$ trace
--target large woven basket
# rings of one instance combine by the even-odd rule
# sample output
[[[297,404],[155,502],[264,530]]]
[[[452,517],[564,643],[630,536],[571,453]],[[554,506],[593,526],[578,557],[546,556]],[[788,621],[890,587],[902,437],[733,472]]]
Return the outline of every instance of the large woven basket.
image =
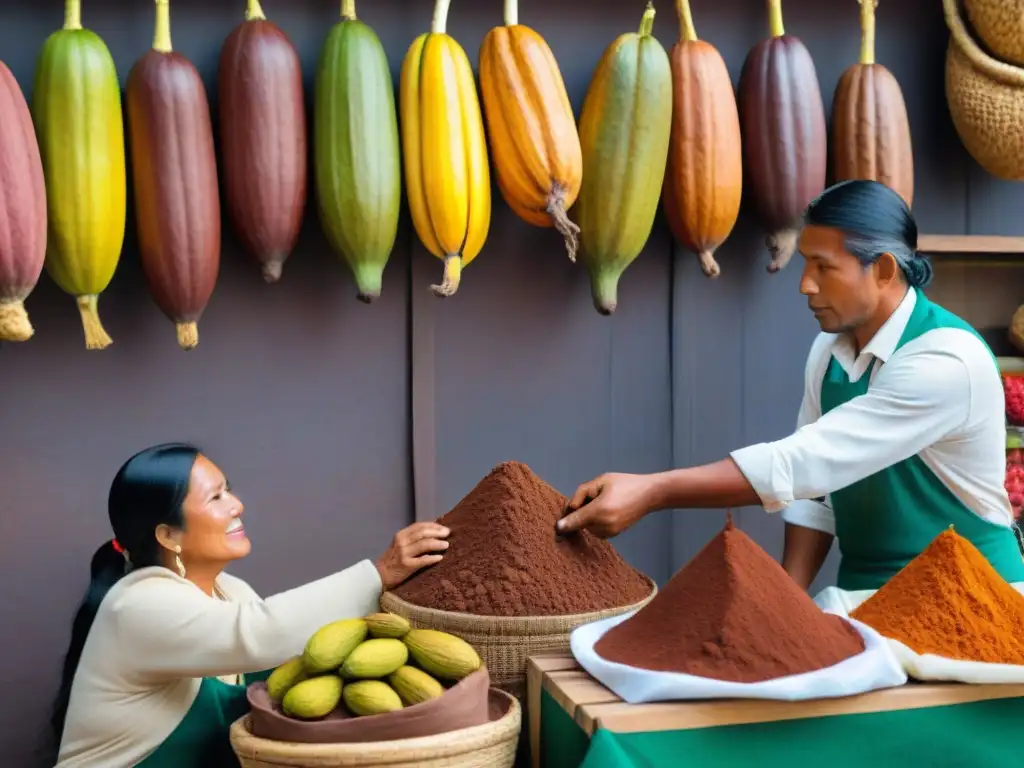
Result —
[[[527,660],[530,655],[551,652],[569,652],[570,633],[579,626],[601,619],[626,613],[646,605],[657,592],[657,585],[648,578],[650,593],[645,599],[632,605],[581,614],[557,616],[523,617],[484,616],[443,611],[413,605],[386,591],[381,599],[382,609],[405,617],[415,627],[444,631],[461,637],[475,648],[488,668],[492,685],[510,693],[522,700],[525,696]]]
[[[970,35],[963,22],[957,0],[943,0],[944,12],[951,35],[946,60],[946,93],[952,120],[964,146],[981,167],[994,176],[1013,181],[1024,180],[1024,69],[995,60],[983,51]]]
[[[1024,0],[964,0],[966,15],[978,37],[992,52],[995,56],[1004,61],[1024,65]]]
[[[497,698],[505,709],[504,715],[487,724],[434,736],[392,741],[339,744],[308,744],[272,741],[256,737],[251,733],[248,714],[238,720],[230,728],[231,743],[242,768],[370,768],[375,767],[398,768],[513,768],[522,722],[522,710],[517,700],[505,692],[492,689],[492,702]]]

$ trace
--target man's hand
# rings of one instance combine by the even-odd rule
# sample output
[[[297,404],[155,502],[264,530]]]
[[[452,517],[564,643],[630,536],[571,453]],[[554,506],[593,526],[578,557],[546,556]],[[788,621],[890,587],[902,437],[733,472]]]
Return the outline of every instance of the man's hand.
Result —
[[[391,545],[375,564],[379,573],[384,590],[389,590],[398,586],[419,570],[442,560],[441,552],[445,551],[449,545],[446,539],[450,533],[449,529],[435,522],[419,522],[399,531],[395,536]]]
[[[569,504],[570,513],[560,520],[557,526],[559,533],[565,534],[585,529],[602,538],[609,538],[617,535],[633,525],[655,507],[654,503],[657,486],[656,476],[614,473],[608,473],[578,487]]]

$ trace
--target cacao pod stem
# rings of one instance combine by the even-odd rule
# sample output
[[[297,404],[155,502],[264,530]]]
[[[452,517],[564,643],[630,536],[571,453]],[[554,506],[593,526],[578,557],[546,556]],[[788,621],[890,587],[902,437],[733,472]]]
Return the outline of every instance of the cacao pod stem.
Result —
[[[431,33],[436,34],[446,34],[446,24],[451,0],[436,0],[431,23]]]
[[[518,25],[518,0],[504,0],[504,22],[505,26],[514,26]]]
[[[771,260],[767,268],[768,272],[773,273],[779,272],[788,264],[796,250],[798,231],[792,228],[788,228],[766,235],[765,244],[771,255]]]
[[[861,7],[860,17],[861,23],[861,40],[860,63],[864,65],[870,65],[875,63],[875,10],[878,4],[877,0],[858,0]]]
[[[702,270],[707,277],[712,278],[717,278],[720,274],[720,266],[714,256],[714,252],[710,250],[698,252],[698,256]]]
[[[449,254],[444,257],[444,266],[443,279],[441,285],[432,285],[431,289],[436,296],[443,297],[449,297],[453,295],[457,292],[461,280],[462,260],[461,254]],[[439,0],[439,3],[443,3],[447,4],[447,0]]]
[[[260,3],[259,0],[247,0],[247,5],[245,17],[247,21],[260,20],[265,20],[266,18]]]
[[[22,300],[0,301],[0,341],[21,342],[31,339],[34,334],[34,330],[31,324]]]
[[[372,263],[359,263],[352,266],[357,288],[357,298],[361,301],[368,304],[379,298],[382,288],[383,265]]]
[[[685,41],[694,42],[698,40],[692,16],[689,0],[676,0],[676,8],[680,26],[680,39]]]
[[[180,348],[187,351],[193,349],[198,346],[199,341],[198,328],[196,322],[186,322],[184,323],[176,323],[176,328],[177,340]]]
[[[547,199],[546,212],[551,218],[555,228],[563,237],[570,260],[575,263],[579,245],[579,237],[580,229],[575,223],[571,221],[566,211],[565,204],[566,190],[559,184],[555,182],[551,193]]]
[[[357,20],[355,4],[355,0],[342,0],[341,7],[341,16],[344,21],[353,21]]]
[[[640,24],[638,33],[640,37],[644,37],[651,36],[653,29],[653,25],[656,13],[653,2],[648,2]]]
[[[604,316],[613,314],[617,307],[617,286],[623,270],[610,271],[591,271],[591,283],[593,303],[598,313]]]
[[[271,284],[278,282],[281,278],[283,266],[283,260],[275,258],[265,262],[262,266],[262,275],[266,283]]]
[[[157,51],[163,53],[171,53],[173,50],[170,29],[169,0],[155,0],[156,14],[153,43],[152,48]]]
[[[78,30],[82,28],[81,21],[81,11],[80,0],[65,0],[65,17],[63,30]]]
[[[768,0],[769,26],[771,37],[775,38],[783,36],[785,33],[782,11],[781,0]]]
[[[98,295],[84,295],[77,297],[77,304],[80,314],[85,337],[86,349],[91,350],[105,349],[112,344],[112,340],[103,327],[98,312]]]

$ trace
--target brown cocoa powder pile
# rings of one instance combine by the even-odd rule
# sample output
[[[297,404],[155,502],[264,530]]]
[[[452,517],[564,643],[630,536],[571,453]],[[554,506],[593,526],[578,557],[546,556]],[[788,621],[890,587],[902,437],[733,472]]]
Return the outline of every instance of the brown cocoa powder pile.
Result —
[[[450,546],[441,562],[422,571],[393,591],[398,597],[416,605],[447,611],[496,616],[542,616],[574,614],[633,605],[649,595],[651,586],[642,575],[626,563],[610,544],[584,531],[564,538],[556,535],[555,524],[565,511],[567,499],[520,462],[505,462],[495,467],[452,509],[438,520],[450,530]]]
[[[752,683],[826,668],[865,650],[863,639],[852,626],[837,616],[825,614],[770,556],[743,532],[735,528],[730,518],[724,529],[672,578],[651,602],[629,619],[607,632],[594,647],[597,654],[608,660],[643,669],[682,673],[729,682]]]

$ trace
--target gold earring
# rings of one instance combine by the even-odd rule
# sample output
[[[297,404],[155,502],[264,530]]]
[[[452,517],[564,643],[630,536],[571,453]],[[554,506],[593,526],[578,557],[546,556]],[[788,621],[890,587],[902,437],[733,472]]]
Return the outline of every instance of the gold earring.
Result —
[[[176,555],[175,558],[175,563],[180,577],[184,579],[186,576],[186,570],[180,556],[181,549],[180,545],[176,545],[175,550]]]

